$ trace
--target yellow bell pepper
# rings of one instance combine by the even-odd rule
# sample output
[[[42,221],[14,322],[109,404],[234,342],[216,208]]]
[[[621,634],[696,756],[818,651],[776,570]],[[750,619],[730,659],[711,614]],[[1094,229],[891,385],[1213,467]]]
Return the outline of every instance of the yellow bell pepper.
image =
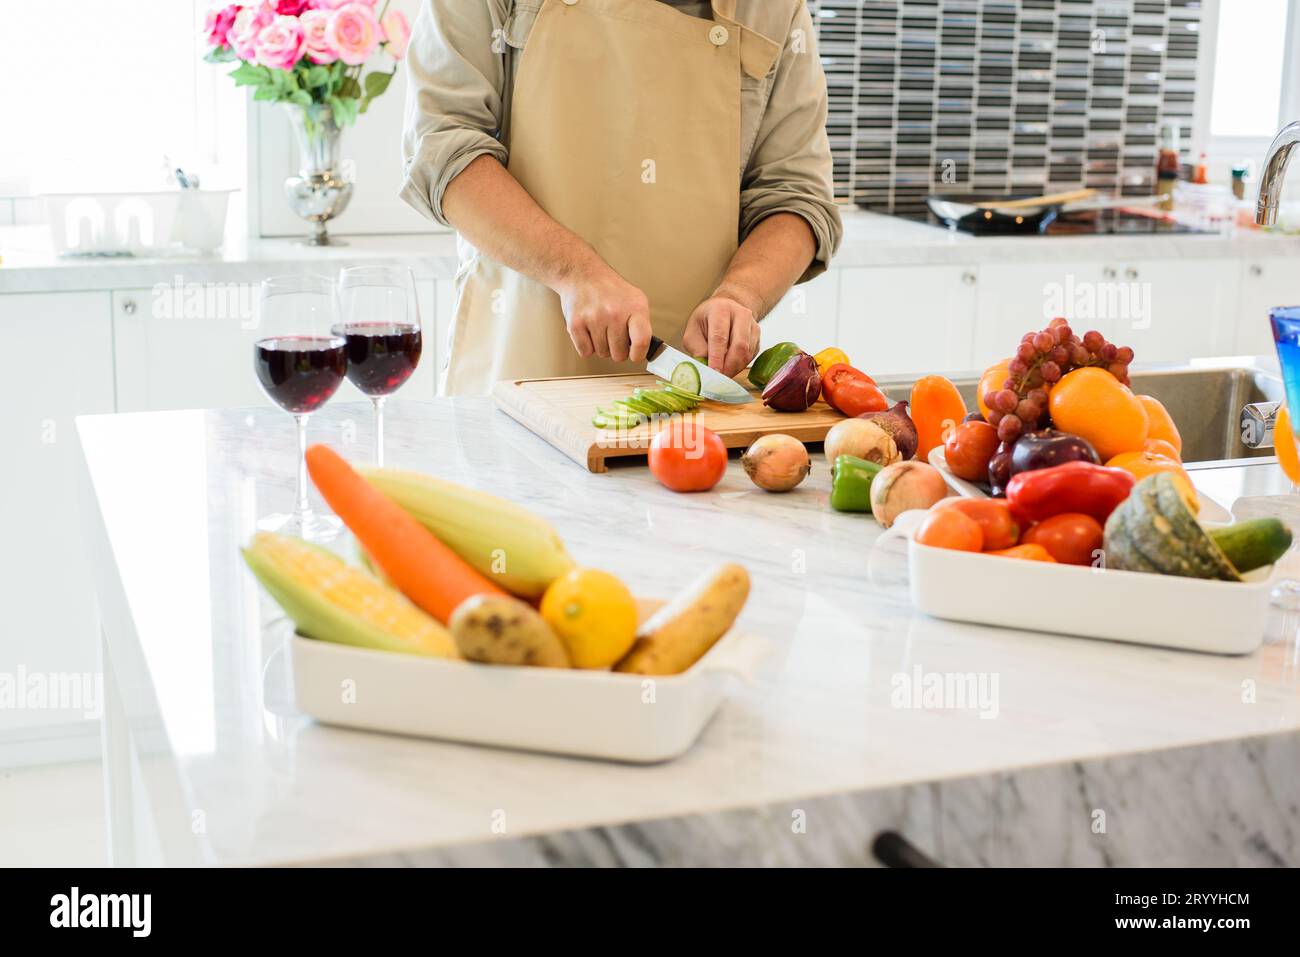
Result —
[[[852,365],[848,356],[840,349],[832,347],[823,350],[815,354],[814,359],[818,368],[819,375],[824,376],[829,368],[834,365],[840,363]]]

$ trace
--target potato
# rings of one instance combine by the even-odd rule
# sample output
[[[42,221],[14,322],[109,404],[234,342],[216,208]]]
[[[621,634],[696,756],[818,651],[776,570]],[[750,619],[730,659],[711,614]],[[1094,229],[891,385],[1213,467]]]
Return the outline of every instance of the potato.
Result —
[[[672,601],[653,614],[639,629],[637,639],[629,652],[615,667],[615,671],[647,675],[672,675],[685,671],[705,654],[731,627],[746,602],[750,586],[749,576],[745,568],[736,564],[723,564],[704,574]]]
[[[457,607],[449,622],[451,634],[462,656],[471,661],[494,664],[565,668],[571,665],[564,645],[534,608],[520,600],[507,597],[479,595],[468,598]]]

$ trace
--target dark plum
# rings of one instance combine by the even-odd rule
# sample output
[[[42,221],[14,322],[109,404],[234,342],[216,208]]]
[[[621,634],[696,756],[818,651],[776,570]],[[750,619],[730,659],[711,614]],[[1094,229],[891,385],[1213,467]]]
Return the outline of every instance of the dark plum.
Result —
[[[1012,449],[1010,463],[1010,474],[1014,476],[1020,473],[1049,467],[1073,461],[1085,461],[1100,465],[1099,456],[1091,444],[1080,436],[1052,429],[1046,429],[1027,433],[1019,438]]]

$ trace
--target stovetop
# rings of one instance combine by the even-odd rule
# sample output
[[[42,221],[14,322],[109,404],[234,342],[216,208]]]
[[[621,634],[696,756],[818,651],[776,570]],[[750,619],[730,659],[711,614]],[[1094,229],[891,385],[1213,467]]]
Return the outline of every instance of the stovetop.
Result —
[[[978,236],[1029,236],[1110,235],[1123,236],[1169,234],[1204,234],[1210,232],[1175,221],[1171,216],[1157,209],[1145,207],[1122,208],[1062,212],[1041,232],[1032,230],[1014,231],[974,232],[958,227],[959,231]],[[949,228],[944,222],[927,210],[923,213],[894,214],[904,219]]]

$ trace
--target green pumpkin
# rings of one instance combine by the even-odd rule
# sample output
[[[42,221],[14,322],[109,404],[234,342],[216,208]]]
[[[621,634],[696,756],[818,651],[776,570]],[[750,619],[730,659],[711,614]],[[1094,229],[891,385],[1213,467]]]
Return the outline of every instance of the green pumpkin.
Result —
[[[1241,576],[1218,545],[1196,520],[1169,473],[1157,473],[1142,479],[1106,521],[1104,543],[1107,567],[1133,571],[1144,571],[1210,580],[1241,581]]]

